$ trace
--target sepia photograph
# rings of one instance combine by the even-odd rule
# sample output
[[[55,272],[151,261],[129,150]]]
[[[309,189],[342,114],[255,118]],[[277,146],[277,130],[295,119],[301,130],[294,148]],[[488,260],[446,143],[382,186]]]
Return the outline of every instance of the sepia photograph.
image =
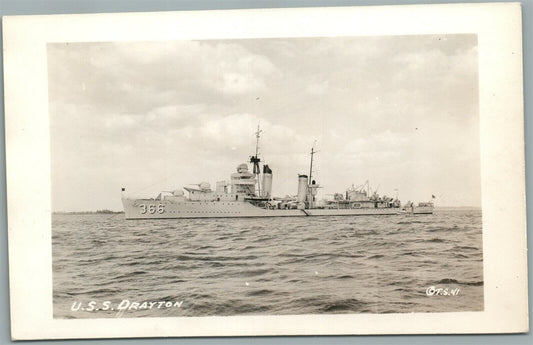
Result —
[[[483,266],[479,142],[477,43],[476,34],[399,36],[86,43],[52,43],[47,46],[51,145],[54,318],[343,313],[397,313],[483,310]]]
[[[292,9],[4,17],[6,94],[6,130],[12,332],[15,339],[344,334],[415,334],[525,332],[528,328],[521,44],[520,7],[515,4]],[[32,200],[32,217],[27,217],[26,200]],[[42,325],[32,329],[29,319]]]

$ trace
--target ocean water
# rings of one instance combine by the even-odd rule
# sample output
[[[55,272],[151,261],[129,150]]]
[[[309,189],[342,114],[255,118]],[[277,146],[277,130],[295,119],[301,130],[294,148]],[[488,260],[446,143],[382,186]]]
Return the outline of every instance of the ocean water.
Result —
[[[441,209],[430,215],[312,217],[235,219],[125,220],[122,214],[111,215],[93,214],[82,215],[54,214],[52,220],[53,277],[54,318],[84,318],[308,314],[351,313],[389,313],[483,311],[482,211],[470,209]]]

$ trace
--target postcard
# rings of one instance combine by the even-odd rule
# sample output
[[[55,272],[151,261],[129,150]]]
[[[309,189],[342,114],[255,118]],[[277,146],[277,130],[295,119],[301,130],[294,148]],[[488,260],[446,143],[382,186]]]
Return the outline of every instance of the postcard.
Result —
[[[512,333],[528,331],[528,317],[521,21],[520,3],[384,6],[29,16],[3,17],[8,226],[12,338],[17,340],[84,338],[371,334]]]

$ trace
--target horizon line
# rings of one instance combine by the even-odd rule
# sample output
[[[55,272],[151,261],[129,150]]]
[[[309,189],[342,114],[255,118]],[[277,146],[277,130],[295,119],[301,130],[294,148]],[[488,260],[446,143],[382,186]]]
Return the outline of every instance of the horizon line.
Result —
[[[69,211],[61,210],[51,211],[51,214],[58,214],[75,213],[98,214],[96,213],[105,214],[110,214],[114,213],[115,214],[124,213],[124,209],[120,210],[100,209],[102,210],[73,210]],[[448,206],[434,206],[435,210],[442,209],[458,208],[467,209],[480,209],[481,211],[482,207],[480,206],[452,206],[446,205]]]

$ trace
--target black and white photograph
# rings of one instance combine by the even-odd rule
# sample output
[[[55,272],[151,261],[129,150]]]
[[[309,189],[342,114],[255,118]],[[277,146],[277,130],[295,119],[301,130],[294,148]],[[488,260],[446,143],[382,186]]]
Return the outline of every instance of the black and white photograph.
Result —
[[[384,23],[396,7],[383,11],[331,10],[327,20],[316,10],[238,11],[165,14],[132,14],[41,18],[52,34],[38,34],[35,93],[40,116],[33,115],[13,87],[6,92],[6,109],[9,116],[6,127],[8,176],[10,212],[10,243],[13,290],[20,283],[12,303],[20,339],[138,336],[432,333],[515,332],[527,329],[527,292],[525,283],[525,208],[522,123],[520,68],[514,27],[504,19],[520,13],[512,6],[447,6],[431,13],[438,28],[414,30],[340,30],[345,22],[359,29],[362,17]],[[33,313],[28,301],[19,298],[41,275],[47,278],[40,296],[44,315],[38,317],[51,331],[29,331],[21,316]],[[6,86],[17,75],[29,72],[8,53],[23,46],[13,28],[26,26],[24,17],[7,22]],[[35,197],[37,221],[23,217],[22,195]],[[450,26],[482,8],[481,22]],[[332,26],[316,29],[307,27],[317,17]],[[496,328],[499,310],[507,310],[510,316]],[[23,229],[39,236],[22,245]],[[511,62],[506,66],[494,47],[499,47]],[[294,30],[275,25],[291,18]],[[134,24],[147,18],[146,33]],[[415,6],[412,15],[424,13],[422,6]],[[99,325],[92,334],[84,325]],[[167,34],[155,35],[162,28],[168,28]],[[21,259],[31,254],[33,263]],[[501,37],[491,33],[500,27]]]
[[[51,136],[52,211],[54,318],[344,313],[391,313],[469,311],[483,310],[483,264],[480,186],[477,42],[476,34],[367,37],[289,38],[149,42],[52,43],[47,46]]]

